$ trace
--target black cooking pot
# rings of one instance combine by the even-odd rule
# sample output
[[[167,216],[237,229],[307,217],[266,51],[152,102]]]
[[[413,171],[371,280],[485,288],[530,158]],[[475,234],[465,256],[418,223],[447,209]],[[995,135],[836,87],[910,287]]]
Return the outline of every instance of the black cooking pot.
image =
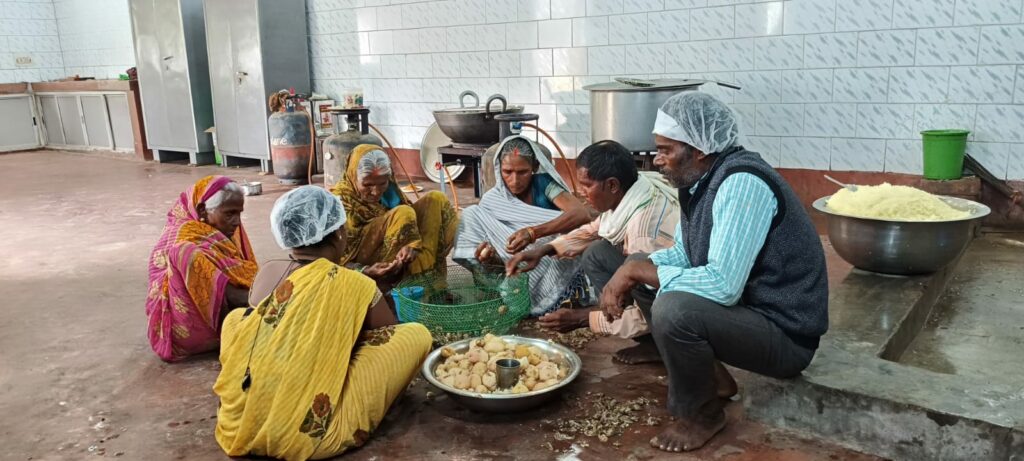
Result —
[[[433,114],[440,130],[451,139],[453,143],[489,145],[499,141],[499,123],[494,119],[495,115],[503,114],[522,113],[523,106],[510,106],[504,96],[496,94],[489,97],[484,106],[480,106],[478,94],[468,90],[461,93],[459,97],[460,104],[459,108],[435,110]],[[466,96],[472,96],[475,101],[474,106],[466,108],[464,100]],[[501,111],[491,111],[491,105],[496,100],[501,101]]]

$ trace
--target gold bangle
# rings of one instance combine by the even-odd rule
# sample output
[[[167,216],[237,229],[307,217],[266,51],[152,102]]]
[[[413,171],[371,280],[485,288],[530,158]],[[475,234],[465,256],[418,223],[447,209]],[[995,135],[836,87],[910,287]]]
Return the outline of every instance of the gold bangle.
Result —
[[[534,228],[531,226],[526,228],[527,231],[531,238],[531,243],[536,241],[537,239]]]

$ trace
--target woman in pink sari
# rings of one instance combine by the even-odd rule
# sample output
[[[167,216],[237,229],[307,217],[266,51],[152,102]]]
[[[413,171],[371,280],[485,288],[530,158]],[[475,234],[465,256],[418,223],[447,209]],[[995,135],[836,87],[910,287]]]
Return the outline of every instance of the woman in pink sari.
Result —
[[[206,176],[181,195],[167,215],[167,223],[149,261],[149,288],[146,304],[146,312],[149,319],[148,336],[154,352],[164,361],[176,361],[191,355],[218,349],[221,323],[231,309],[247,306],[248,294],[257,271],[257,264],[247,236],[241,224],[241,216],[244,206],[244,196],[236,183],[224,176]]]

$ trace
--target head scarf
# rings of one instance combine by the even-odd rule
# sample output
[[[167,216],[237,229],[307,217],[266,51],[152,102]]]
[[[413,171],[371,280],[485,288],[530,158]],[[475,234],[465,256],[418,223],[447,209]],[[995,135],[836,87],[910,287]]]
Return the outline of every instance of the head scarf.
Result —
[[[499,219],[517,228],[533,225],[549,221],[561,214],[561,210],[551,210],[524,203],[510,191],[501,176],[501,151],[510,140],[519,138],[527,141],[539,165],[538,169],[534,174],[547,174],[554,181],[568,191],[568,186],[557,171],[554,165],[542,152],[539,144],[522,135],[516,135],[504,139],[499,146],[494,157],[494,173],[497,180],[495,186],[481,197],[480,206],[497,213],[501,213]]]
[[[348,260],[358,251],[362,235],[361,231],[364,226],[372,220],[387,213],[388,209],[401,205],[411,205],[411,202],[399,188],[393,172],[389,175],[389,185],[380,201],[372,201],[364,199],[360,194],[357,187],[358,176],[357,172],[359,161],[368,153],[375,150],[383,150],[379,145],[362,144],[355,147],[352,151],[347,162],[345,176],[330,191],[340,197],[348,218],[345,224],[349,240],[343,260]]]
[[[198,210],[198,203],[204,203],[228,184],[234,182],[230,177],[216,175],[211,175],[200,179],[189,189],[181,193],[177,201],[167,213],[167,219],[164,230],[154,252],[169,247],[175,238],[186,224],[200,224],[219,233],[216,229],[209,225],[201,222]],[[251,257],[252,249],[243,225],[240,224],[231,238],[238,246],[239,254],[244,257]]]

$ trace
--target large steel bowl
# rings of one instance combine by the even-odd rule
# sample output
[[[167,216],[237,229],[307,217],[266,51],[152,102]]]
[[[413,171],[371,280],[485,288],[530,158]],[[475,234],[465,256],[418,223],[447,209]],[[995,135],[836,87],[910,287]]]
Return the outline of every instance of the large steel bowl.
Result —
[[[464,91],[460,96],[460,108],[434,110],[433,115],[440,130],[455,143],[465,144],[489,145],[499,141],[499,133],[500,129],[498,121],[493,118],[497,115],[502,114],[523,113],[523,106],[508,105],[503,95],[492,95],[486,102],[484,106],[479,106],[479,98],[472,91]],[[463,100],[467,95],[476,98],[476,105],[467,108]],[[494,101],[501,102],[500,109],[490,110]]]
[[[905,221],[869,219],[839,214],[827,207],[827,202],[831,195],[815,200],[812,207],[827,215],[829,238],[837,253],[845,260],[860,269],[884,274],[913,275],[932,273],[944,268],[956,259],[972,240],[978,221],[990,213],[990,209],[983,204],[955,197],[939,196],[942,200],[957,209],[969,211],[970,215],[959,220],[941,221]]]
[[[579,375],[582,367],[581,359],[569,348],[549,341],[512,335],[500,336],[505,341],[517,344],[524,344],[537,347],[546,353],[558,366],[569,367],[566,378],[554,386],[537,391],[520,394],[482,394],[450,387],[440,382],[434,375],[433,371],[442,360],[441,352],[444,347],[439,348],[430,353],[422,366],[422,375],[434,386],[448,393],[449,397],[467,408],[482,412],[497,413],[506,413],[519,412],[534,408],[547,402],[557,396],[559,392]],[[478,338],[473,338],[452,343],[446,346],[454,349],[456,353],[464,353],[469,350],[471,342]]]

